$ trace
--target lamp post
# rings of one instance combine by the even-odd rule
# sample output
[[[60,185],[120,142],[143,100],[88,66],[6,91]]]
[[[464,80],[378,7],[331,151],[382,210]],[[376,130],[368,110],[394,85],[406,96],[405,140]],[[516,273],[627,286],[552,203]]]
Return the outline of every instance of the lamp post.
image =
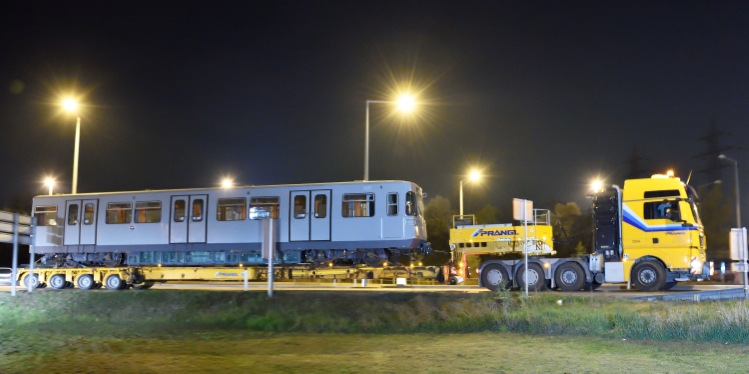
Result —
[[[735,190],[735,195],[736,199],[735,203],[736,213],[736,228],[741,228],[740,213],[740,205],[739,182],[737,160],[730,158],[723,154],[718,156],[719,159],[727,161],[733,163],[734,168]]]
[[[44,182],[45,185],[48,186],[49,190],[49,193],[47,194],[52,195],[53,193],[53,187],[55,183],[55,180],[51,178],[46,178]]]
[[[68,98],[63,101],[62,105],[65,110],[72,113],[75,113],[77,118],[76,125],[76,134],[75,138],[74,159],[73,168],[72,187],[72,194],[77,194],[78,170],[79,151],[80,137],[80,116],[78,113],[78,108],[79,106],[76,100]]]
[[[463,211],[464,213],[463,206],[463,181],[461,178],[460,183],[459,196],[460,216],[463,216]],[[479,172],[475,170],[471,171],[468,177],[469,181],[478,181],[481,177],[481,176],[480,172]]]
[[[412,111],[415,106],[414,98],[408,95],[403,95],[397,101],[373,100],[366,100],[366,111],[365,134],[365,148],[364,171],[364,176],[363,180],[365,181],[369,180],[369,129],[370,127],[369,122],[370,104],[375,103],[397,104],[398,107],[401,111],[408,112]]]

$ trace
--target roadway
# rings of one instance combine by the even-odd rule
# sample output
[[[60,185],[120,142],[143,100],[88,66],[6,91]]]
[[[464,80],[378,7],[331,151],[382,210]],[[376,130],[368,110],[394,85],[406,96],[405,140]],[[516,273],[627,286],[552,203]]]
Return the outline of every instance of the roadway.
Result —
[[[604,285],[594,291],[564,292],[547,292],[567,296],[608,297],[619,297],[643,300],[665,300],[670,299],[693,300],[740,298],[744,296],[742,285],[697,284],[695,285],[680,285],[667,292],[642,292],[635,290],[627,290],[626,286],[614,285]],[[299,292],[308,291],[341,292],[408,292],[412,293],[427,292],[448,292],[481,293],[491,291],[474,285],[414,285],[398,286],[390,284],[380,284],[372,281],[366,286],[362,286],[361,282],[354,284],[350,282],[341,283],[323,282],[306,282],[276,282],[273,289],[277,292]],[[244,285],[240,282],[170,282],[172,283],[155,284],[152,289],[159,290],[195,290],[218,291],[244,291]],[[249,282],[248,291],[267,291],[267,284],[263,282]],[[77,290],[58,291],[48,287],[33,292],[81,292]],[[11,292],[11,286],[0,286],[0,292]],[[25,288],[17,287],[18,292],[26,292]],[[108,292],[104,289],[92,292]]]

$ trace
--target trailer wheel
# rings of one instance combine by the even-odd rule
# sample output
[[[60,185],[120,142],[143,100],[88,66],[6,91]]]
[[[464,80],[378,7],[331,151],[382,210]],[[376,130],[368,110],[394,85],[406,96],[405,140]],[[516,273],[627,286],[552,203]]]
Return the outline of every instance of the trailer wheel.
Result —
[[[546,282],[544,272],[541,266],[535,263],[530,263],[528,266],[528,287],[529,291],[542,291],[546,289]],[[518,269],[516,273],[516,278],[518,285],[521,290],[525,288],[525,265],[521,265]]]
[[[93,276],[89,274],[85,274],[78,277],[76,283],[77,283],[77,287],[82,290],[89,290],[95,287],[95,283],[93,279]]]
[[[509,277],[507,272],[503,266],[498,264],[490,264],[483,267],[481,271],[481,281],[483,286],[493,291],[495,291],[501,288],[508,289],[510,288],[510,284]]]
[[[61,274],[54,274],[49,278],[48,282],[50,286],[51,287],[55,289],[61,289],[66,288],[67,284],[66,279],[65,281],[65,276]]]
[[[105,287],[109,290],[123,290],[126,285],[126,283],[120,278],[118,274],[112,274],[108,276],[107,276],[104,283]]]
[[[567,262],[560,265],[555,272],[555,282],[561,291],[577,291],[581,289],[585,283],[585,275],[583,269],[575,263],[571,262]]]
[[[136,290],[146,290],[151,288],[154,284],[154,282],[144,282],[144,283],[136,285],[133,285],[133,289]]]
[[[645,291],[659,291],[664,289],[666,285],[666,273],[664,268],[660,263],[650,260],[643,261],[635,265],[632,271],[632,282],[638,290]]]
[[[40,286],[39,278],[37,274],[27,274],[23,279],[23,283],[26,288],[29,288],[29,286],[32,288],[40,288],[41,284]]]

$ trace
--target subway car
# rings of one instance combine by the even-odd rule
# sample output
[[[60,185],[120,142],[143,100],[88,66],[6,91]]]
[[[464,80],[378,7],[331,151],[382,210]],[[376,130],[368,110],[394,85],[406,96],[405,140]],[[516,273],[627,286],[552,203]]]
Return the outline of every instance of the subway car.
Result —
[[[56,267],[144,265],[180,266],[241,265],[266,263],[261,254],[262,219],[275,219],[277,245],[275,262],[282,264],[324,263],[381,265],[386,262],[397,262],[404,254],[416,260],[430,252],[423,213],[423,192],[417,184],[406,181],[355,181],[351,182],[193,189],[52,195],[37,196],[33,200],[33,212],[36,219],[35,251],[42,255],[41,264]]]

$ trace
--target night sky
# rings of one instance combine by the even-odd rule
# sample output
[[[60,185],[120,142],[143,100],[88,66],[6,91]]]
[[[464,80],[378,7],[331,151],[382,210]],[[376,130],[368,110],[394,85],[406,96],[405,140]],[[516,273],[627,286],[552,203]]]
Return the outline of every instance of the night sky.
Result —
[[[73,91],[83,100],[79,192],[205,187],[216,186],[224,176],[232,176],[238,184],[272,184],[360,180],[363,176],[365,100],[390,100],[399,92],[414,91],[420,104],[414,114],[403,116],[386,103],[371,105],[370,179],[399,179],[417,182],[431,196],[449,196],[456,210],[458,182],[475,165],[489,175],[477,188],[466,184],[466,212],[488,204],[504,206],[514,197],[532,199],[538,208],[552,208],[555,202],[576,201],[582,204],[591,179],[599,175],[610,183],[622,184],[635,149],[642,159],[641,168],[663,172],[672,167],[684,180],[693,169],[693,185],[711,182],[703,171],[709,161],[693,157],[707,152],[704,138],[712,121],[726,154],[738,160],[744,192],[749,186],[745,145],[749,112],[749,2],[537,2],[403,1],[67,2],[5,2],[0,18],[0,202],[9,205],[14,198],[47,193],[41,181],[46,174],[57,177],[56,191],[70,192],[76,118],[59,113],[60,96]],[[722,170],[726,193],[734,185],[730,167]],[[744,196],[744,220],[749,216],[749,198]]]

